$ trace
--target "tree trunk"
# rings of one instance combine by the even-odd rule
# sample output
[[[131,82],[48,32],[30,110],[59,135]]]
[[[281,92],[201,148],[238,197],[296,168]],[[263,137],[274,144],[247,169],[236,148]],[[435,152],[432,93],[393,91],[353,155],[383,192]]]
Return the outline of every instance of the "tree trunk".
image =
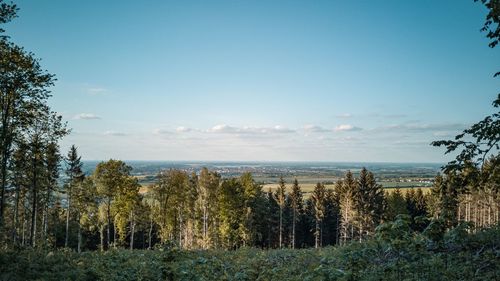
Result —
[[[104,250],[104,227],[102,224],[100,227],[100,249],[102,253]]]
[[[116,249],[117,245],[117,232],[116,225],[117,225],[115,221],[113,224],[113,248]]]
[[[110,203],[111,199],[109,198],[108,197],[107,214],[107,242],[106,240],[107,245],[107,249],[111,248],[110,247],[110,241],[111,237],[110,233],[111,221],[110,207]]]
[[[292,249],[295,249],[296,232],[296,209],[294,208],[293,212],[292,229]]]
[[[360,243],[362,242],[363,224],[362,226],[363,223],[360,224],[359,235],[359,241]]]
[[[77,252],[80,253],[81,253],[81,248],[82,238],[81,231],[80,218],[78,218],[78,237]]]
[[[14,246],[17,242],[17,230],[19,222],[18,223],[19,209],[19,204],[20,190],[20,186],[16,186],[15,201],[14,207],[13,222],[12,238]]]
[[[4,209],[5,199],[5,193],[7,178],[6,174],[7,172],[7,159],[8,153],[6,148],[4,147],[3,149],[1,165],[1,190],[0,195],[1,193],[0,206],[0,228],[4,227],[3,226]]]
[[[6,99],[3,101],[5,108],[2,108],[2,120],[1,145],[1,157],[2,155],[1,164],[1,177],[0,204],[0,229],[3,228],[4,220],[5,192],[7,184],[7,173],[8,159],[10,155],[10,150],[12,141],[11,136],[11,129],[9,125],[9,121],[11,114],[11,92],[7,90],[8,93]]]
[[[315,248],[318,248],[319,246],[319,237],[320,233],[319,226],[319,222],[316,218],[315,227]]]
[[[152,247],[152,241],[153,225],[153,220],[151,216],[150,221],[150,226],[148,238],[149,238],[148,249],[151,249]]]
[[[33,185],[32,187],[33,191],[32,206],[31,223],[30,244],[33,247],[35,247],[36,241],[35,243],[36,237],[36,229],[37,209],[37,193],[36,168],[34,169],[33,180]]]
[[[48,227],[49,221],[49,212],[50,194],[50,186],[47,187],[47,192],[45,206],[44,205],[45,210],[44,211],[43,230],[43,239],[44,243],[47,242]]]
[[[279,247],[281,250],[282,246],[282,217],[283,209],[280,205],[280,211],[279,216],[280,214],[279,221]]]
[[[26,240],[26,234],[27,220],[26,215],[27,214],[23,213],[23,217],[22,232],[22,240],[21,245],[25,246]]]
[[[208,215],[206,203],[205,206],[203,208],[203,248],[206,249],[208,248]]]
[[[131,229],[130,246],[130,250],[132,250],[134,245],[134,240],[135,224],[135,219],[132,211],[130,215],[131,217]]]
[[[70,219],[71,201],[71,185],[69,185],[68,188],[68,204],[66,216],[65,240],[65,247],[68,247],[69,233],[69,223]]]

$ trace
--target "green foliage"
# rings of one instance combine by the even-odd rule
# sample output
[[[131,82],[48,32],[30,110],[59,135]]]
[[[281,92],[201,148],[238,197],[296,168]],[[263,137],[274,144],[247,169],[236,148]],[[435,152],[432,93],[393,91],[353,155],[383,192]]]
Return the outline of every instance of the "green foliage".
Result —
[[[500,273],[500,264],[498,248],[500,244],[500,228],[494,228],[471,234],[467,231],[467,225],[460,225],[445,233],[437,227],[441,222],[430,223],[433,230],[422,234],[410,230],[410,216],[398,216],[394,222],[385,223],[377,228],[376,238],[367,240],[361,243],[354,242],[341,247],[329,247],[321,249],[293,250],[288,249],[267,251],[250,248],[244,248],[234,251],[211,250],[183,251],[174,246],[163,247],[152,251],[144,250],[112,250],[105,252],[85,252],[80,254],[66,250],[51,251],[37,250],[9,250],[0,252],[0,280],[319,280],[437,280],[441,281],[454,280],[497,280]],[[442,233],[439,237],[434,235],[434,230]],[[437,241],[440,247],[435,247]]]

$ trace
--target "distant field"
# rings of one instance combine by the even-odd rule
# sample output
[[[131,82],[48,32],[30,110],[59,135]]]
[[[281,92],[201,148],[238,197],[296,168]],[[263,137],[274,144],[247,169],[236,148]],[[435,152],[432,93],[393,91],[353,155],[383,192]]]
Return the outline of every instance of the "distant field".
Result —
[[[430,186],[422,183],[413,183],[403,182],[405,183],[397,182],[385,182],[381,183],[384,188],[386,192],[390,193],[395,191],[399,187],[402,194],[405,194],[408,190],[413,189],[422,189],[423,192],[426,193],[430,191]],[[303,193],[306,198],[310,196],[314,189],[317,183],[305,183],[303,184],[299,184]],[[278,186],[278,184],[263,184],[263,191],[267,192],[268,190],[274,191]],[[335,184],[327,184],[324,186],[328,189],[333,189]],[[292,184],[286,184],[286,189],[288,193],[292,188]]]
[[[316,185],[317,184],[308,183],[304,183],[306,184],[299,184],[303,193],[305,194],[310,193],[313,191]],[[267,192],[267,191],[271,190],[272,191],[276,190],[278,186],[278,184],[267,184],[263,185],[263,191]],[[290,192],[292,188],[292,184],[286,184],[286,191],[289,192]],[[333,189],[335,185],[331,184],[327,184],[324,186],[328,189]]]

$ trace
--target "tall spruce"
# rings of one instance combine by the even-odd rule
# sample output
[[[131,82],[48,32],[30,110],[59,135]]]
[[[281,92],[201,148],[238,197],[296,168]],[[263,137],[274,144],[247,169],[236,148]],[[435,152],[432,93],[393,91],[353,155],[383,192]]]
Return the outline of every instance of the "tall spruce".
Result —
[[[353,175],[351,171],[347,171],[343,179],[335,184],[335,189],[338,195],[340,208],[341,217],[340,224],[340,236],[339,240],[340,244],[344,244],[355,237],[355,220],[357,216],[356,211],[355,204],[355,200],[357,192],[357,185],[356,180]]]
[[[66,157],[66,171],[67,180],[65,186],[65,190],[67,198],[66,224],[65,231],[65,247],[68,247],[69,239],[69,229],[71,213],[73,190],[74,187],[82,183],[84,179],[84,174],[82,168],[81,156],[78,155],[77,149],[75,145],[72,145]]]
[[[296,245],[296,239],[297,233],[296,226],[298,217],[302,211],[303,205],[303,195],[298,181],[295,177],[292,187],[292,189],[289,195],[290,196],[292,211],[292,249],[295,249]]]
[[[314,208],[315,226],[314,237],[315,235],[315,248],[319,248],[322,247],[322,224],[325,214],[326,193],[326,189],[325,185],[321,183],[317,183],[312,193],[311,197],[313,204]]]
[[[281,176],[279,180],[278,186],[275,193],[274,197],[279,207],[279,248],[282,248],[283,244],[283,212],[285,207],[286,201],[286,184],[283,177]]]
[[[382,186],[376,183],[375,179],[372,173],[365,168],[362,168],[357,183],[357,191],[355,195],[355,205],[358,225],[359,237],[360,242],[365,237],[369,236],[374,233],[376,227],[380,222],[383,214],[384,198],[384,194]]]

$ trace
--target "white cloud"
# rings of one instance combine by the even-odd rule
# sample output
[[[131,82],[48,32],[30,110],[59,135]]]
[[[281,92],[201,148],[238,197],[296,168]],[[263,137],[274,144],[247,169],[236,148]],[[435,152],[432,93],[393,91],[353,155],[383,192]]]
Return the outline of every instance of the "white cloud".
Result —
[[[335,127],[334,131],[357,131],[362,130],[361,128],[353,126],[354,125],[347,124],[343,124],[336,127]]]
[[[180,126],[176,128],[176,132],[181,133],[191,132],[192,130],[193,129],[182,126]]]
[[[352,114],[348,113],[344,113],[336,116],[338,117],[336,118],[351,118],[352,116]]]
[[[127,134],[122,132],[111,131],[108,131],[104,132],[104,135],[111,136],[127,136]]]
[[[94,87],[96,88],[91,88],[87,89],[88,94],[93,95],[99,95],[107,93],[108,91],[107,89],[98,87]]]
[[[327,132],[331,131],[327,129],[320,126],[314,125],[308,124],[310,125],[306,125],[302,128],[307,132],[316,133],[323,132]]]
[[[295,131],[295,130],[287,128],[282,126],[278,125],[270,129],[266,129],[264,130],[265,132],[280,133],[294,133]]]
[[[238,128],[234,127],[224,124],[218,124],[220,125],[216,125],[211,128],[207,130],[207,132],[214,133],[236,133],[240,130]]]
[[[153,130],[153,134],[158,135],[165,135],[172,134],[172,132],[164,129],[160,129],[158,128]]]
[[[94,114],[90,113],[81,113],[74,116],[73,119],[84,120],[95,120],[100,119],[102,118]]]
[[[207,130],[207,132],[212,133],[235,134],[251,134],[255,135],[276,134],[284,134],[293,133],[296,131],[279,125],[272,127],[251,127],[247,126],[239,128],[239,127],[230,126],[225,124],[221,124],[213,127]]]

